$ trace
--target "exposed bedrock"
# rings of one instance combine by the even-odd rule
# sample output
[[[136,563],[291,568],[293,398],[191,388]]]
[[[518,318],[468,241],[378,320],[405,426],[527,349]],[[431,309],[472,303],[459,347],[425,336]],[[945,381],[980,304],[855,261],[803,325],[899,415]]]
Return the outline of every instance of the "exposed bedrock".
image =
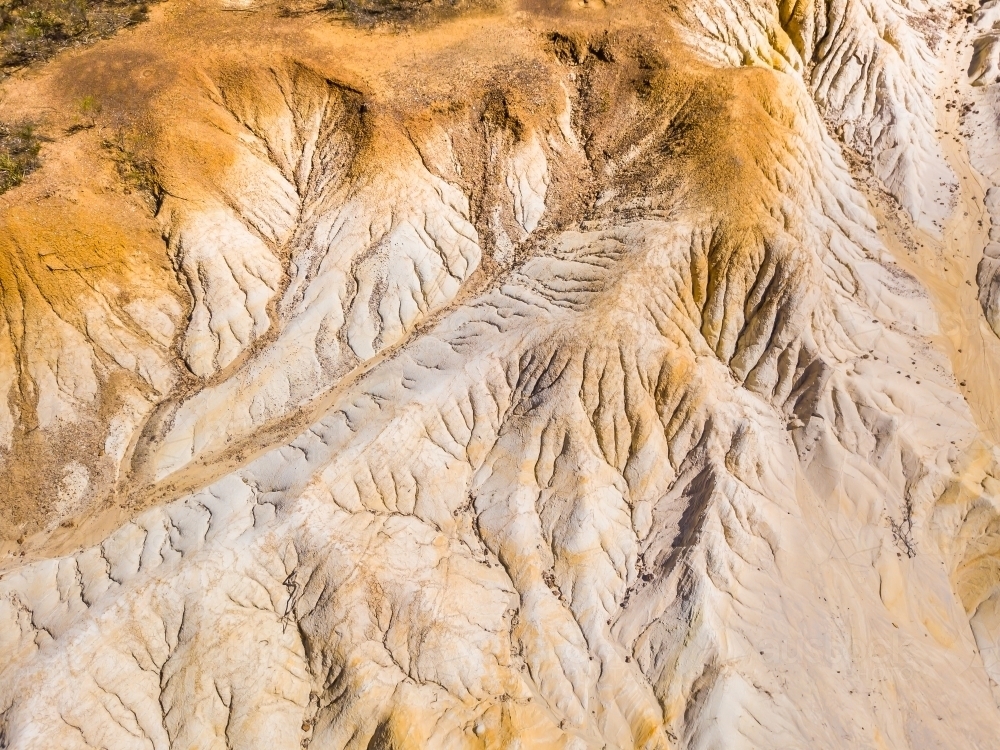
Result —
[[[66,148],[0,204],[11,250],[0,261],[0,372],[8,384],[3,470],[25,474],[32,439],[61,472],[55,496],[41,478],[4,520],[0,593],[0,748],[91,748],[990,748],[1000,733],[1000,456],[975,394],[991,385],[966,373],[952,350],[977,345],[988,362],[993,342],[954,341],[954,310],[913,253],[938,251],[979,199],[967,160],[938,138],[942,79],[971,83],[960,37],[935,26],[948,9],[881,2],[778,6],[715,2],[673,7],[465,6],[442,9],[351,4],[344,22],[301,7],[238,14],[198,5],[198,13],[226,18],[228,42],[169,15],[189,35],[182,54],[165,52],[163,18],[79,53],[71,79],[97,90],[104,58],[143,45],[177,73],[141,103],[109,97],[99,126],[63,129]],[[996,326],[996,222],[984,225],[961,300],[975,327]],[[56,60],[29,91],[9,83],[16,107],[72,94]],[[996,216],[996,188],[983,209]]]

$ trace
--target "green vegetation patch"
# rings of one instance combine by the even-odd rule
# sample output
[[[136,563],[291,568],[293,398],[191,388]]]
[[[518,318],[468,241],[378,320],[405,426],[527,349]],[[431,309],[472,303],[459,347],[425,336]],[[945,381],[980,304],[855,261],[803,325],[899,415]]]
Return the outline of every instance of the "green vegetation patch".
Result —
[[[40,150],[41,141],[30,124],[11,125],[0,123],[0,194],[20,184],[26,175],[35,169],[39,163],[38,155]]]
[[[120,29],[146,20],[148,5],[144,0],[0,0],[0,77],[17,68],[48,58],[60,49],[69,45],[89,43],[110,36]]]

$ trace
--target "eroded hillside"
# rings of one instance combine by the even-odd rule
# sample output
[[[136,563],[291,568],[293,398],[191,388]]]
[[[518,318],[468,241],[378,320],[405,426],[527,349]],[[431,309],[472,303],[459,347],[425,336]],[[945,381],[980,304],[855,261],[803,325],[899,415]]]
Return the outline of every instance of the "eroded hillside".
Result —
[[[875,0],[812,2],[360,2],[311,4],[169,0],[150,7],[148,21],[17,72],[2,84],[0,121],[31,128],[38,159],[0,199],[0,390],[0,555],[0,747],[353,748],[992,748],[1000,731],[1000,389],[1000,244],[1000,62],[995,9]]]

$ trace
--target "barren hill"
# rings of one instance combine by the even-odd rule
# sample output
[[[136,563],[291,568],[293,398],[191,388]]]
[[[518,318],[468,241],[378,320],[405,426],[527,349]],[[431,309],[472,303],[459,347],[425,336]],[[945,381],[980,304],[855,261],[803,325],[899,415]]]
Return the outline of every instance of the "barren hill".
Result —
[[[166,0],[152,5],[6,0],[0,6],[0,176],[0,734],[0,748],[645,749],[996,748],[1000,725],[1000,0],[967,6],[920,0],[683,0],[339,0]]]

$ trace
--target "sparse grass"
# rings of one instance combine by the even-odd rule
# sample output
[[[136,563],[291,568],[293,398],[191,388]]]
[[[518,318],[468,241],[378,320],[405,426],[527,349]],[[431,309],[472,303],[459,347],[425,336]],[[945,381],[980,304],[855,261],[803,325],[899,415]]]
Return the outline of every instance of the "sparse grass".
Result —
[[[126,191],[139,193],[147,203],[152,213],[156,213],[162,200],[162,189],[146,139],[131,133],[121,131],[114,138],[103,141],[103,146],[115,165]]]
[[[39,163],[38,155],[40,150],[41,140],[34,131],[32,125],[24,123],[15,125],[0,123],[0,194],[20,184],[26,175],[35,169]]]
[[[102,107],[99,101],[95,96],[88,94],[82,98],[78,104],[78,108],[81,114],[87,116],[93,116],[100,113]]]
[[[0,77],[15,69],[49,57],[62,48],[74,44],[86,43],[110,36],[120,29],[145,20],[148,8],[146,0],[0,0]]]
[[[100,101],[93,95],[88,94],[77,102],[77,109],[81,119],[70,126],[67,131],[69,133],[74,133],[81,130],[85,130],[94,127],[96,123],[96,116],[101,112],[102,108]]]
[[[320,12],[367,27],[379,25],[405,26],[415,22],[440,20],[474,7],[491,7],[496,0],[283,0],[278,7],[282,15],[291,16]]]

